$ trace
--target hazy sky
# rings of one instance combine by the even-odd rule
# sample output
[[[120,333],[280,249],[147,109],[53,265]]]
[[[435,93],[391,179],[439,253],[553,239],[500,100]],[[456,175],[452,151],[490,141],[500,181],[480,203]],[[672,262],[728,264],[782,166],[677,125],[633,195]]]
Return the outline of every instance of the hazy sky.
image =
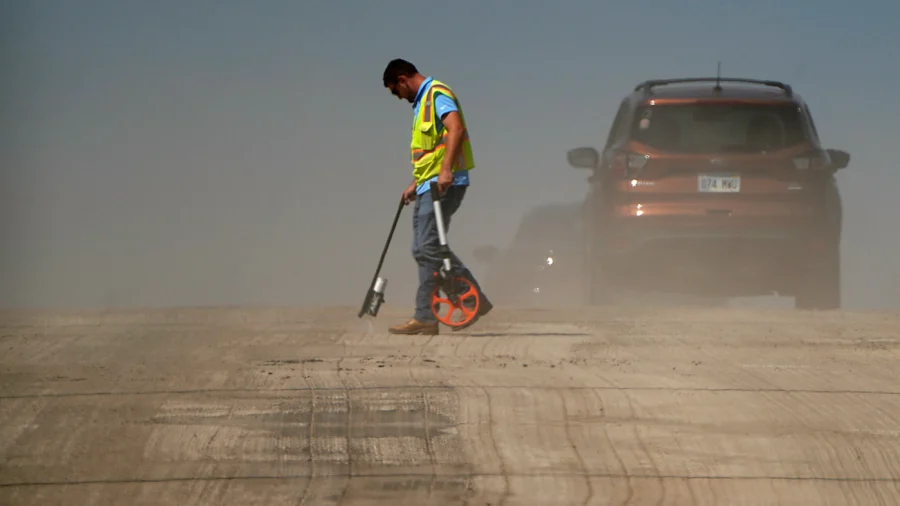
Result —
[[[538,2],[534,0],[436,3],[337,1],[6,1],[0,3],[2,79],[0,204],[3,218],[0,306],[115,306],[203,304],[358,304],[367,288],[400,194],[411,178],[407,150],[412,109],[381,87],[381,72],[391,58],[404,57],[460,94],[473,140],[476,163],[471,191],[452,227],[451,245],[471,262],[471,248],[486,241],[506,245],[523,213],[535,205],[581,199],[586,174],[566,166],[565,150],[580,145],[601,145],[621,97],[644,78],[714,75],[719,60],[724,74],[787,80],[808,100],[825,144],[851,152],[851,166],[839,176],[845,203],[844,279],[846,304],[858,308],[900,303],[900,109],[895,92],[900,73],[900,4],[888,1],[598,1]],[[410,211],[402,217],[385,268],[389,303],[412,304],[415,269],[410,253]]]

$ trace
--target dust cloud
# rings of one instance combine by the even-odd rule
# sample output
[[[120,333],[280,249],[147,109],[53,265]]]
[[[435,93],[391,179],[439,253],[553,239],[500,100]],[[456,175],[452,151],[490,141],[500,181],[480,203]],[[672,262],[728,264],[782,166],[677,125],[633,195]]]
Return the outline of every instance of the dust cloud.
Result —
[[[369,49],[354,68],[341,70],[288,48],[309,47],[312,35],[300,33],[305,45],[257,39],[229,25],[191,36],[198,27],[117,11],[100,26],[89,22],[91,8],[63,24],[47,10],[5,7],[3,63],[0,193],[3,247],[0,269],[0,307],[130,307],[200,305],[360,305],[385,241],[398,197],[411,178],[406,157],[409,111],[380,87],[380,72],[395,50]],[[444,78],[463,89],[477,159],[473,186],[450,228],[451,247],[469,264],[491,295],[491,270],[474,257],[478,246],[510,247],[524,217],[542,206],[578,203],[585,193],[585,173],[566,166],[565,150],[581,145],[601,146],[619,99],[636,83],[651,75],[702,74],[696,65],[679,70],[661,62],[658,71],[645,68],[606,80],[601,96],[590,83],[572,83],[571,95],[591,96],[596,109],[586,112],[583,103],[538,87],[518,90],[532,107],[519,111],[499,101],[504,85],[481,85],[480,76]],[[791,74],[812,105],[825,146],[850,152],[850,167],[838,174],[844,204],[843,271],[844,305],[853,308],[900,308],[900,199],[896,119],[878,102],[807,77]],[[410,252],[411,207],[404,211],[384,266],[388,305],[412,307],[417,274]],[[470,64],[478,70],[490,67],[495,80],[516,83],[516,68],[493,68],[497,59],[489,55]],[[427,73],[456,74],[468,67],[448,59],[446,72],[435,62]],[[272,34],[297,32],[288,22],[270,19]],[[537,236],[558,236],[558,226],[536,227]],[[542,263],[544,251],[523,252]]]

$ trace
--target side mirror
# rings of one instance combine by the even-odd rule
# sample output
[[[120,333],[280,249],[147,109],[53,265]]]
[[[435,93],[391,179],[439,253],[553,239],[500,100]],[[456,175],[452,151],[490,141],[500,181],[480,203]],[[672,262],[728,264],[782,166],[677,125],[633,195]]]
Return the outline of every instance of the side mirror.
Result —
[[[850,154],[845,151],[833,149],[827,149],[831,162],[832,167],[836,170],[840,170],[846,168],[849,164],[850,158]]]
[[[492,245],[486,245],[478,247],[474,250],[474,258],[479,262],[487,264],[491,263],[497,256],[499,252],[498,248]]]
[[[596,169],[599,164],[600,156],[597,150],[592,147],[582,147],[578,148],[572,149],[567,152],[567,161],[572,167],[579,168],[583,168]]]

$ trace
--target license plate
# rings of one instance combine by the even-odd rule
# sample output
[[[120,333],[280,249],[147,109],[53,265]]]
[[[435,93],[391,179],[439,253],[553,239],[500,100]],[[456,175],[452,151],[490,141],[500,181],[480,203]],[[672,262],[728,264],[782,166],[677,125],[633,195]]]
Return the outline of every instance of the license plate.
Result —
[[[723,193],[731,193],[740,192],[740,176],[729,174],[725,175],[717,174],[700,174],[698,177],[698,192]]]

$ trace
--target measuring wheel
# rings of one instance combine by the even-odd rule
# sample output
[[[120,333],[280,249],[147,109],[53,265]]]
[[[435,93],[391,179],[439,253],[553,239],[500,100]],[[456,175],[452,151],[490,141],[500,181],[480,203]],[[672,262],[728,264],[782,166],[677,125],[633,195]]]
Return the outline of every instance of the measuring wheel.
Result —
[[[437,283],[432,293],[431,302],[431,310],[439,322],[450,327],[461,327],[470,323],[478,314],[480,303],[478,291],[472,282],[462,276],[452,276],[442,280],[439,274],[435,273]]]

